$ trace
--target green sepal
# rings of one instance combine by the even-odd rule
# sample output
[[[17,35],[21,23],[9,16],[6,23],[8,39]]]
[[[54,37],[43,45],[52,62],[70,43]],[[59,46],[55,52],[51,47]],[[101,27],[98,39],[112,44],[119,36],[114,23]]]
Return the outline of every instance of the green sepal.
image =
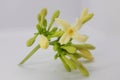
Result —
[[[52,35],[50,36],[53,37],[61,37],[62,36],[64,32],[62,31],[58,31],[56,32]]]
[[[55,27],[50,31],[50,34],[54,34],[57,30],[59,28]]]
[[[69,53],[75,53],[76,52],[76,48],[72,46],[62,46],[61,48],[65,50]]]
[[[47,30],[39,25],[41,24],[37,24],[36,27],[38,31],[40,34],[44,34],[46,31]]]
[[[50,45],[60,44],[57,42],[59,40],[54,40],[56,41],[52,41],[51,40]]]
[[[41,31],[41,28],[39,24],[37,24],[36,27],[36,28],[40,34]]]
[[[59,47],[57,44],[54,44],[53,48],[55,52],[56,51],[57,51]]]
[[[44,19],[43,24],[44,27],[47,27],[47,21],[48,20]]]
[[[60,53],[56,53],[54,56],[55,61],[60,55],[58,54]]]

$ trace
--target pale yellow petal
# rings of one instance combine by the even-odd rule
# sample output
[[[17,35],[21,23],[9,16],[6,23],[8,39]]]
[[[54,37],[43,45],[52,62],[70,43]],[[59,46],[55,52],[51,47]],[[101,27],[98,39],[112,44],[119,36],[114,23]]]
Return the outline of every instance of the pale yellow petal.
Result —
[[[74,35],[73,33],[72,38],[76,40],[81,42],[85,42],[88,38],[87,36],[78,34],[79,33],[74,32]]]
[[[82,11],[80,18],[81,17],[82,18],[88,14],[88,9],[86,8],[85,7]]]
[[[69,23],[62,19],[58,18],[55,19],[56,23],[57,23],[62,27],[65,32],[69,27],[70,29],[71,25]]]
[[[82,26],[83,25],[82,20],[84,17],[88,15],[88,9],[86,8],[84,8],[81,15],[79,19],[76,19],[76,25],[75,23],[74,29],[75,31],[80,29]]]
[[[66,33],[68,32],[65,32],[60,39],[59,42],[61,45],[64,44],[65,44],[70,40],[70,36]]]
[[[82,26],[83,25],[80,20],[80,19],[77,18],[76,21],[75,25],[73,27],[74,31],[75,31],[79,30]]]
[[[95,14],[91,13],[89,14],[88,14],[84,17],[81,19],[82,24],[83,24],[90,20],[90,18],[91,20],[94,15]]]

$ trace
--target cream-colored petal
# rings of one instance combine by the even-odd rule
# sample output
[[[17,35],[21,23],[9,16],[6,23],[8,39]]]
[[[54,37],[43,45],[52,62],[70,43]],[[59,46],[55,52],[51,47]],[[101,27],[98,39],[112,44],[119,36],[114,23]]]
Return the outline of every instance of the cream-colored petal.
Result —
[[[73,27],[74,31],[78,31],[82,26],[83,25],[80,20],[80,19],[77,18],[76,21],[75,25]]]
[[[91,13],[89,14],[88,14],[84,17],[81,19],[82,24],[83,24],[90,20],[94,15],[95,14]]]
[[[63,29],[65,32],[69,27],[70,29],[71,25],[69,23],[62,19],[58,18],[55,19],[55,20]]]
[[[85,42],[88,38],[87,36],[78,34],[79,33],[74,32],[74,35],[73,33],[72,38],[76,40],[81,42]]]
[[[61,45],[64,44],[65,44],[70,40],[70,36],[66,33],[68,32],[65,32],[60,39],[59,42]]]
[[[88,9],[86,8],[85,7],[82,11],[80,18],[81,17],[82,18],[88,14]]]
[[[83,23],[84,16],[85,18],[88,14],[88,9],[86,8],[84,8],[81,15],[79,19],[76,19],[76,25],[75,23],[74,29],[75,31],[80,29],[82,27]]]

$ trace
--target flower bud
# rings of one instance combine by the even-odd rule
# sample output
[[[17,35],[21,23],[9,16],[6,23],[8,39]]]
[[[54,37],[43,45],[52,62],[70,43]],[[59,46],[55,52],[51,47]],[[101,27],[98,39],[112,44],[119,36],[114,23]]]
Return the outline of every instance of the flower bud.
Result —
[[[40,47],[43,49],[47,49],[49,45],[49,42],[47,38],[43,35],[41,35],[40,42]]]
[[[56,20],[54,19],[59,17],[60,11],[58,10],[54,12],[52,18],[53,21]]]
[[[37,17],[39,23],[41,20],[41,14],[40,15],[39,13]]]
[[[44,18],[47,14],[47,9],[45,8],[44,7],[41,11],[40,16],[41,14],[41,18],[43,16]]]
[[[47,15],[47,9],[45,8],[44,7],[38,15],[37,18],[38,18],[38,22],[40,22],[42,19],[43,18]]]
[[[48,29],[49,31],[55,21],[55,18],[58,18],[60,14],[60,11],[58,10],[54,12],[49,25]]]
[[[35,40],[34,36],[33,38],[31,38],[26,42],[26,46],[30,47],[31,46],[32,46],[35,41]]]

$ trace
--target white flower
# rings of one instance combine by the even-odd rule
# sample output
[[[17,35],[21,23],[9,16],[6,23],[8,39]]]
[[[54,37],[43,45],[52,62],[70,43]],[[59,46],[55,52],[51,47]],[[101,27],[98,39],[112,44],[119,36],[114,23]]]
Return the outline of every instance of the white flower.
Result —
[[[39,43],[41,48],[43,49],[47,49],[49,45],[49,42],[47,38],[43,35],[41,35],[40,42],[41,43]]]
[[[81,42],[85,42],[88,38],[87,36],[79,34],[77,32],[82,26],[83,24],[92,18],[93,14],[88,14],[88,10],[86,9],[85,8],[82,12],[81,17],[80,19],[76,19],[76,22],[74,26],[72,26],[68,23],[62,19],[58,18],[55,19],[56,22],[62,27],[64,32],[65,32],[62,36],[59,41],[60,44],[66,44],[70,39],[71,38]]]

